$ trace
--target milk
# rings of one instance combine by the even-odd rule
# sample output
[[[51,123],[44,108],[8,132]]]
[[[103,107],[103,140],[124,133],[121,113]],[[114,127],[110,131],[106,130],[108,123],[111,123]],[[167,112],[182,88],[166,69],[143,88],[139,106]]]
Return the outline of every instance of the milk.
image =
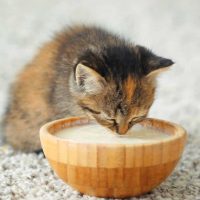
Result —
[[[72,140],[76,142],[87,143],[119,143],[123,144],[144,143],[150,143],[154,141],[159,141],[164,139],[168,139],[170,136],[170,134],[165,133],[149,128],[145,128],[139,125],[136,125],[131,128],[125,135],[120,135],[114,132],[107,128],[95,123],[92,124],[89,124],[73,126],[59,131],[56,134],[56,136],[64,139],[68,139]]]

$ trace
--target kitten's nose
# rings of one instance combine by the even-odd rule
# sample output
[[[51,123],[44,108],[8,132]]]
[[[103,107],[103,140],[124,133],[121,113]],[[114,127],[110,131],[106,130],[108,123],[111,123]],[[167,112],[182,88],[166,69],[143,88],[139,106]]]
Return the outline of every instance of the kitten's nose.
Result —
[[[128,129],[128,124],[125,123],[119,124],[118,131],[117,130],[118,134],[123,135],[127,133],[125,132],[127,132],[129,128]]]

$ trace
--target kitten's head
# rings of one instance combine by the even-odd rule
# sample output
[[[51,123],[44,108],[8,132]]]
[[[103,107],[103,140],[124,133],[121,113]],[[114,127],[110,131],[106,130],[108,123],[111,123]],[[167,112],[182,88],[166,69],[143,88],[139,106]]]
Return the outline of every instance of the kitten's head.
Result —
[[[114,46],[116,47],[104,48],[102,51],[98,52],[87,51],[82,55],[76,65],[74,72],[74,85],[72,91],[76,97],[78,103],[86,113],[96,119],[97,122],[106,127],[120,134],[125,134],[132,125],[140,121],[146,117],[154,99],[155,87],[155,81],[157,74],[166,69],[174,63],[170,60],[157,56],[150,51],[143,47],[139,46],[129,47],[131,46]]]

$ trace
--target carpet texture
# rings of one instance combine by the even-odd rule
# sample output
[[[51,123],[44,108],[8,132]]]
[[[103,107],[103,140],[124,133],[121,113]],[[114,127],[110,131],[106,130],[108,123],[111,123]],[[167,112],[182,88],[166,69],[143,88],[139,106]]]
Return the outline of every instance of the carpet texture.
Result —
[[[186,0],[175,1],[165,0],[142,0],[138,1],[126,0],[78,1],[70,0],[66,1],[58,0],[14,0],[0,0],[0,112],[2,117],[9,99],[9,95],[8,91],[10,84],[16,75],[23,67],[26,62],[29,61],[36,52],[38,47],[52,36],[53,32],[59,30],[65,25],[76,23],[86,23],[99,24],[125,36],[131,40],[138,44],[144,45],[154,50],[157,54],[168,57],[174,60],[176,64],[172,67],[170,71],[162,75],[158,80],[159,86],[157,92],[156,99],[149,116],[169,120],[181,124],[188,132],[189,137],[188,142],[181,160],[172,175],[158,187],[149,193],[140,197],[131,199],[154,200],[158,200],[162,199],[169,200],[196,200],[200,199],[200,133],[199,129],[200,121],[200,91],[199,87],[200,73],[200,2],[197,0],[190,1]],[[0,200],[19,200],[23,199],[30,200],[34,199],[39,200],[60,200],[64,199],[71,200],[81,199],[96,200],[98,198],[81,195],[58,179],[51,169],[47,161],[40,155],[15,152],[10,146],[6,144],[0,138]]]

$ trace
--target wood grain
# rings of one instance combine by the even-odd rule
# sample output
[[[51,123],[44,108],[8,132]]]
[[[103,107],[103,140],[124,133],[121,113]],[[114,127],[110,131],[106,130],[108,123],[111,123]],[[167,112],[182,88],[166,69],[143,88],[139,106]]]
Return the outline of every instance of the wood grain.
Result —
[[[181,127],[176,124],[161,120],[153,119],[149,118],[140,123],[143,127],[151,127],[172,135],[171,137],[150,143],[140,144],[111,144],[89,143],[81,143],[59,138],[53,135],[58,131],[64,128],[71,126],[89,123],[89,119],[74,117],[54,121],[43,126],[40,130],[40,139],[46,157],[57,175],[67,183],[82,193],[100,197],[117,198],[123,198],[140,195],[151,190],[157,186],[169,176],[173,170],[181,156],[186,140],[186,131]]]

